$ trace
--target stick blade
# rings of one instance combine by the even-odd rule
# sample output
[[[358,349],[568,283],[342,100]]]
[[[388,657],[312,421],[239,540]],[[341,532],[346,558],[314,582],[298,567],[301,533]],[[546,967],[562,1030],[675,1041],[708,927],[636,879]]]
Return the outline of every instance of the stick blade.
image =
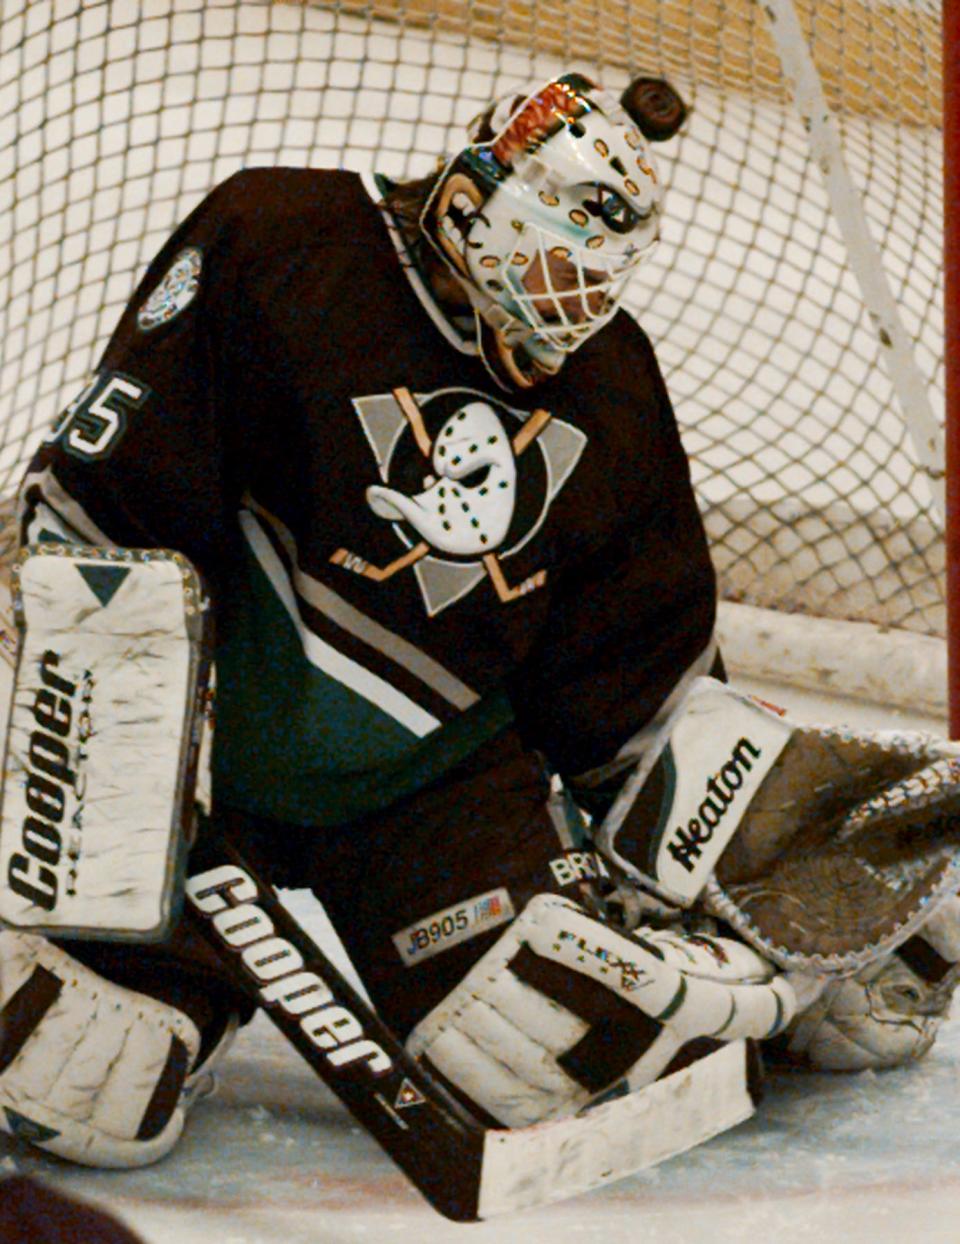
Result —
[[[594,1107],[577,1116],[514,1130],[491,1130],[486,1133],[478,1206],[480,1219],[540,1206],[571,1197],[614,1182],[680,1154],[749,1118],[755,1111],[750,1050],[746,1041],[728,1043],[696,1062],[642,1089]]]

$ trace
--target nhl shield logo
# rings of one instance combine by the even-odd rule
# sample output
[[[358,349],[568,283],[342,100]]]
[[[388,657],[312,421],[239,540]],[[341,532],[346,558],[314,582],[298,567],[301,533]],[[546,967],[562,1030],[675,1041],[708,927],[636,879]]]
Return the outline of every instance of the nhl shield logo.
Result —
[[[381,482],[366,488],[366,502],[373,513],[391,524],[405,551],[387,566],[371,565],[363,556],[341,547],[331,558],[335,565],[381,583],[406,570],[414,572],[428,615],[432,617],[470,592],[488,578],[502,604],[519,598],[545,585],[545,569],[514,584],[503,563],[529,543],[543,524],[552,501],[574,469],[587,440],[583,432],[543,411],[517,411],[483,393],[461,389],[418,395],[400,387],[387,394],[354,399],[353,404],[378,464]]]
[[[170,322],[192,303],[198,291],[202,260],[201,251],[195,247],[188,247],[179,253],[170,268],[157,287],[138,311],[137,322],[141,331],[148,332]]]

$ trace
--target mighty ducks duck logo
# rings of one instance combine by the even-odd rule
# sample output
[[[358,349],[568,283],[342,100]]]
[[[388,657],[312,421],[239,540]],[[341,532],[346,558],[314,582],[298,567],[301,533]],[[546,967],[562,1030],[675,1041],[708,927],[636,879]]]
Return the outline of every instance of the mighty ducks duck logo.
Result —
[[[352,400],[383,481],[366,489],[366,501],[373,513],[390,523],[406,551],[385,566],[375,566],[354,552],[339,548],[330,561],[380,583],[409,568],[415,575],[429,616],[434,616],[488,578],[504,604],[543,586],[547,573],[543,569],[512,585],[506,563],[530,541],[543,524],[551,504],[576,466],[587,439],[581,431],[544,411],[517,411],[483,393],[454,388],[416,397],[404,387],[390,393]]]

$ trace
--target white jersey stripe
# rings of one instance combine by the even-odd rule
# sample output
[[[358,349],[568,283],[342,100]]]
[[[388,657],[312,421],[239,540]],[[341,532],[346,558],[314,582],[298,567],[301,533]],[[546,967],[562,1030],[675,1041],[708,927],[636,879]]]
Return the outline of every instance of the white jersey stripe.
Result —
[[[459,709],[466,710],[479,701],[480,695],[425,652],[355,608],[336,593],[300,568],[297,546],[292,532],[277,518],[261,507],[249,493],[242,501],[264,525],[271,529],[290,560],[293,586],[302,599],[336,625],[374,648]]]
[[[293,589],[286,571],[276,552],[252,514],[240,513],[240,524],[250,547],[296,628],[305,654],[311,663],[342,684],[382,710],[418,737],[424,737],[440,726],[440,721],[386,681],[338,651],[307,628],[300,614]]]

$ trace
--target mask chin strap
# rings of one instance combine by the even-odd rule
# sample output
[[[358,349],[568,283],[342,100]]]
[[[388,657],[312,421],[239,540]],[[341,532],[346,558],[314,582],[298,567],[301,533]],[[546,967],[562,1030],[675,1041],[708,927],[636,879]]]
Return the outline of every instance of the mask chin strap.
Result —
[[[508,392],[517,389],[527,389],[555,374],[562,365],[566,354],[558,351],[556,368],[550,368],[526,350],[522,341],[512,345],[508,339],[508,330],[519,323],[459,273],[453,273],[473,309],[477,347],[482,362],[499,387]],[[502,320],[502,327],[490,320]]]
[[[510,345],[501,331],[485,319],[479,308],[474,306],[478,346],[481,358],[488,371],[503,389],[528,389],[556,374],[562,365],[566,355],[558,354],[557,367],[550,369],[540,360],[527,351],[523,344]]]

